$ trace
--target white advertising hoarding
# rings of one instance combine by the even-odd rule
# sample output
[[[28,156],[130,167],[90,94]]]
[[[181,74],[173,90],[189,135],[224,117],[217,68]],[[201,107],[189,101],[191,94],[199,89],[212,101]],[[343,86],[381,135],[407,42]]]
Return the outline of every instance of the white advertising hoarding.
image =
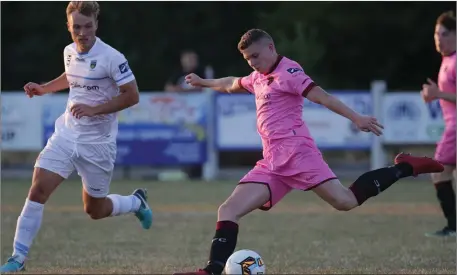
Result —
[[[217,135],[216,139],[218,148],[225,150],[235,149],[238,150],[256,150],[262,148],[261,140],[256,127],[256,118],[255,99],[252,95],[236,94],[227,95],[221,94],[216,97],[216,129]],[[369,148],[372,136],[367,133],[358,131],[349,120],[336,114],[322,106],[305,100],[303,114],[303,118],[318,146],[324,149],[344,149]],[[371,94],[362,92],[338,92],[333,94],[350,107],[364,114],[370,114],[372,109],[371,102]]]
[[[430,103],[425,103],[418,92],[416,93],[389,93],[385,94],[383,102],[383,122],[385,126],[384,133],[384,143],[391,144],[435,144],[440,138],[444,129],[444,122],[442,116],[442,111],[438,101],[434,101]]]

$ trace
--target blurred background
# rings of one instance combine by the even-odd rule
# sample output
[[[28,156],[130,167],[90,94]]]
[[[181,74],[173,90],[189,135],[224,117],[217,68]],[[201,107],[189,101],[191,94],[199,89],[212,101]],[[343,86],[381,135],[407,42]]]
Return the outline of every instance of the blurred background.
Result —
[[[46,206],[42,229],[34,243],[27,269],[32,273],[49,274],[165,274],[198,268],[205,263],[218,207],[232,191],[237,181],[262,157],[261,142],[256,129],[254,96],[246,94],[219,94],[209,90],[199,90],[183,84],[183,77],[191,71],[208,77],[245,76],[251,71],[236,48],[242,34],[252,28],[263,28],[273,36],[279,53],[298,61],[315,82],[359,112],[374,115],[385,125],[384,137],[377,137],[357,131],[351,122],[305,99],[303,117],[329,165],[347,187],[365,170],[391,163],[394,154],[404,151],[431,156],[444,127],[439,102],[424,103],[418,93],[428,77],[436,80],[442,58],[435,50],[433,38],[436,19],[443,12],[455,9],[456,2],[135,2],[101,1],[98,36],[125,55],[136,77],[141,92],[140,103],[119,113],[118,149],[114,179],[109,192],[127,194],[140,187],[148,188],[149,201],[156,218],[150,231],[143,231],[131,215],[92,222],[84,212],[81,200],[81,181],[76,173],[55,192]],[[310,192],[293,192],[268,213],[257,211],[244,219],[237,248],[248,248],[260,252],[270,274],[455,274],[455,238],[448,242],[423,237],[423,233],[440,228],[444,221],[429,177],[406,179],[349,213],[338,212]],[[29,81],[41,83],[54,79],[64,71],[63,48],[72,42],[66,27],[66,2],[9,2],[1,1],[1,103],[2,107],[1,196],[1,261],[11,254],[17,219],[29,188],[35,159],[54,130],[54,121],[65,109],[69,91],[28,99],[21,88]]]
[[[379,115],[386,127],[384,138],[373,138],[369,134],[357,132],[348,121],[305,101],[304,117],[326,158],[339,176],[352,176],[380,163],[389,161],[392,154],[405,150],[430,154],[443,126],[438,103],[425,104],[420,100],[419,92],[427,77],[436,79],[442,57],[435,51],[433,36],[435,21],[442,12],[455,9],[455,2],[101,2],[98,36],[125,55],[137,79],[142,96],[140,104],[120,114],[119,146],[116,177],[173,179],[178,178],[206,179],[227,178],[238,180],[261,156],[261,142],[256,132],[254,98],[247,95],[221,95],[188,87],[183,82],[184,75],[192,71],[208,77],[241,76],[251,73],[236,46],[241,35],[250,28],[263,28],[273,36],[279,53],[300,62],[306,72],[320,85],[360,112]],[[30,177],[34,160],[53,130],[54,121],[64,110],[67,91],[31,100],[23,96],[22,86],[29,81],[46,82],[61,74],[64,69],[63,48],[72,41],[66,27],[65,2],[1,2],[2,58],[2,178]],[[374,98],[373,90],[382,96]]]

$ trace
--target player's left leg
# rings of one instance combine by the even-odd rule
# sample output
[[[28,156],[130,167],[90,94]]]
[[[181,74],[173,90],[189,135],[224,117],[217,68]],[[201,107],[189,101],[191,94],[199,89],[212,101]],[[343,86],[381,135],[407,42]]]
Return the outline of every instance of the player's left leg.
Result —
[[[174,275],[217,275],[222,274],[224,268],[227,260],[234,251],[238,240],[239,220],[249,213],[257,209],[267,211],[271,208],[289,193],[292,189],[281,181],[281,177],[271,174],[263,165],[259,165],[260,161],[249,173],[245,175],[232,193],[219,208],[216,226],[216,231],[211,243],[210,253],[206,268],[193,272],[174,273]]]
[[[395,159],[395,165],[367,172],[362,175],[348,188],[344,187],[339,181],[335,179],[324,183],[314,188],[313,191],[323,199],[337,209],[343,211],[348,211],[362,204],[368,199],[378,195],[400,179],[411,176],[416,176],[420,174],[424,174],[442,172],[444,169],[442,165],[433,159],[425,157],[416,157],[406,154],[399,154]]]
[[[455,166],[449,165],[444,165],[444,171],[440,173],[436,173],[431,175],[434,186],[436,191],[436,195],[438,199],[441,209],[446,219],[447,223],[443,228],[434,232],[430,232],[425,234],[427,237],[448,237],[456,235],[456,197],[455,192],[452,181],[454,177],[453,174],[455,170]]]
[[[79,156],[75,161],[75,167],[82,179],[83,185],[83,199],[85,212],[93,219],[100,219],[112,216],[117,216],[132,213],[139,219],[144,229],[149,229],[152,223],[152,211],[147,202],[147,193],[145,189],[137,189],[130,195],[125,196],[116,194],[108,194],[113,172],[116,153],[116,144],[85,144],[83,145],[78,145],[78,152]]]
[[[448,237],[455,236],[456,232],[456,196],[452,181],[454,177],[453,173],[456,167],[456,133],[455,128],[452,127],[446,128],[441,139],[438,143],[435,153],[435,159],[444,165],[444,171],[440,173],[435,173],[431,175],[434,186],[436,191],[436,195],[443,213],[448,223],[441,229],[434,232],[431,232],[424,234],[428,237]]]

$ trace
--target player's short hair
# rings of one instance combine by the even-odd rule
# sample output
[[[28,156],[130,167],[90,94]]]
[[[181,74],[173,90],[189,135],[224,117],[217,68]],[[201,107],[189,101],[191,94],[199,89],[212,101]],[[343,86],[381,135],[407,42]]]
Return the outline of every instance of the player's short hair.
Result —
[[[273,40],[271,36],[265,31],[260,29],[252,29],[243,34],[238,44],[238,50],[244,50],[246,49],[254,43],[255,43],[263,39],[267,39],[273,42]]]
[[[99,4],[95,1],[70,1],[67,7],[66,12],[67,16],[68,16],[75,11],[76,11],[86,16],[94,16],[96,20],[97,19],[99,15],[100,12],[100,8]]]
[[[449,11],[441,14],[437,19],[436,24],[444,26],[447,30],[456,32],[456,19],[453,11]]]

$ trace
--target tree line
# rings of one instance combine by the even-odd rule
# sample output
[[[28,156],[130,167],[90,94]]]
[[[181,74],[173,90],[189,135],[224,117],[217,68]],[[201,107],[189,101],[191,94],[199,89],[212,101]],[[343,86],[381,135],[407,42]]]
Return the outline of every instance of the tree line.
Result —
[[[435,21],[441,12],[455,9],[455,2],[100,2],[101,8],[98,36],[103,40],[123,53],[127,58],[142,91],[157,91],[162,89],[166,80],[179,65],[179,52],[189,48],[197,51],[203,64],[210,64],[215,70],[216,76],[249,74],[250,69],[237,50],[236,46],[241,35],[250,28],[263,28],[273,36],[280,53],[298,61],[309,75],[328,89],[367,89],[373,79],[386,79],[391,89],[418,90],[427,77],[436,79],[441,59],[434,49],[433,34]],[[72,41],[66,27],[65,2],[2,2],[1,30],[2,34],[2,90],[20,90],[27,81],[43,82],[58,76],[64,69],[63,48]]]

